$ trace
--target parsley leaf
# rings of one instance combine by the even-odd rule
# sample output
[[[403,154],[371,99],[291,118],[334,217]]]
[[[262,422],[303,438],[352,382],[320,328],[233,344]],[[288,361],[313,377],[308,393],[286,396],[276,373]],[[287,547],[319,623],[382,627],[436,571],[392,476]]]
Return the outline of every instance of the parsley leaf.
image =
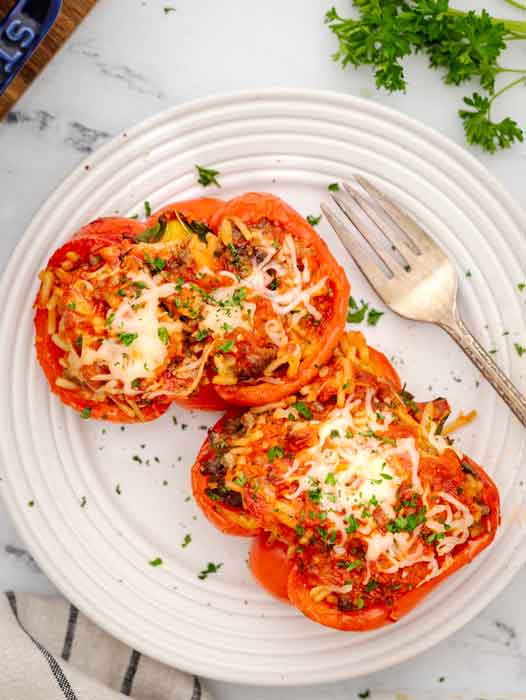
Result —
[[[146,252],[144,258],[153,273],[160,272],[165,269],[166,261],[156,256],[153,260]]]
[[[476,92],[470,97],[465,97],[463,101],[468,106],[472,107],[472,110],[460,109],[459,115],[463,122],[464,129],[468,143],[479,146],[490,153],[495,153],[498,148],[508,148],[516,141],[522,142],[524,138],[523,131],[513,119],[507,117],[499,122],[492,122],[490,114],[491,105],[493,101],[500,93],[496,93],[492,98],[484,97]],[[513,83],[525,81],[521,78]]]
[[[321,215],[316,216],[310,215],[309,214],[306,218],[307,222],[312,226],[315,226],[319,224],[321,220]]]
[[[298,401],[292,405],[292,408],[295,408],[299,414],[308,420],[312,419],[313,415],[309,407],[302,401]]]
[[[349,310],[347,314],[347,323],[357,324],[362,322],[365,318],[369,305],[362,300],[359,308],[352,295],[349,300]]]
[[[414,513],[410,514],[407,516],[399,516],[386,524],[386,528],[389,532],[396,533],[405,531],[412,532],[418,525],[423,524],[426,520],[426,507],[424,506]]]
[[[149,565],[153,567],[157,567],[162,565],[164,563],[163,562],[162,558],[158,557],[155,558],[149,561]]]
[[[194,337],[196,341],[201,341],[208,337],[208,330],[206,329],[200,329],[195,333]]]
[[[137,333],[120,333],[118,337],[119,337],[120,342],[126,346],[129,346],[137,339],[138,335]]]
[[[347,534],[351,534],[355,532],[358,528],[359,525],[357,521],[353,515],[349,515],[346,520],[347,524],[346,531]]]
[[[199,580],[204,580],[211,574],[217,573],[223,565],[222,563],[216,564],[209,561],[206,568],[201,571],[198,575]]]
[[[335,182],[329,184],[327,189],[332,192],[336,192],[340,191],[340,187],[339,183]]]
[[[163,326],[158,328],[158,335],[159,339],[164,343],[162,344],[168,345],[170,338],[167,328]]]
[[[238,476],[232,481],[238,485],[242,487],[246,485],[248,480],[244,472],[239,472]]]
[[[85,419],[89,419],[91,416],[92,411],[91,407],[87,407],[83,408],[80,415],[81,415],[81,418]]]
[[[384,312],[381,312],[375,309],[371,309],[368,311],[367,320],[367,324],[370,326],[376,326],[379,320],[384,314]]]
[[[282,458],[284,454],[282,447],[278,446],[274,446],[270,448],[269,447],[267,454],[268,460],[271,464],[277,456],[277,458]]]
[[[233,339],[229,339],[223,344],[218,347],[219,352],[227,353],[231,351],[234,345],[234,341]]]
[[[181,547],[185,548],[191,543],[192,539],[191,535],[189,534],[185,534]]]
[[[526,346],[524,346],[518,343],[514,343],[514,346],[520,358],[521,357],[526,353]]]
[[[196,165],[196,169],[198,173],[198,182],[204,187],[211,185],[215,185],[216,187],[220,187],[217,177],[220,173],[216,170]]]
[[[149,201],[145,200],[147,201],[144,201],[144,205],[145,215],[146,217],[150,217],[152,212],[151,206]]]

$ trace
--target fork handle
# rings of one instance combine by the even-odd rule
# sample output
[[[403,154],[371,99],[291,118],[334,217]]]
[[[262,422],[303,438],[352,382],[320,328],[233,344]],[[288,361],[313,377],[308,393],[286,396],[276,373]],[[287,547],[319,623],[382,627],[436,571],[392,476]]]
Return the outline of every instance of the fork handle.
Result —
[[[451,336],[494,388],[522,424],[526,428],[526,398],[516,387],[498,366],[487,351],[480,345],[467,328],[461,319],[457,317],[452,321],[441,323],[441,327]]]

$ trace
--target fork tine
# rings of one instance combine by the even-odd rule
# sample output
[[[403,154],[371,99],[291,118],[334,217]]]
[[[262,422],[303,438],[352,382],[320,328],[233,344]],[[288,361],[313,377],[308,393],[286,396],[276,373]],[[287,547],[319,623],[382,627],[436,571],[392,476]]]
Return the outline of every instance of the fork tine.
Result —
[[[371,197],[375,199],[383,209],[400,228],[420,251],[431,250],[442,253],[441,249],[416,221],[405,212],[400,209],[395,203],[379,190],[367,179],[360,175],[356,175],[355,179]]]
[[[376,265],[364,251],[362,245],[356,241],[355,237],[348,228],[333,213],[329,207],[322,203],[321,209],[331,226],[338,236],[347,251],[383,301],[388,279],[381,269]]]
[[[344,181],[343,186],[345,190],[374,222],[379,229],[407,260],[407,262],[412,263],[420,252],[415,245],[411,238],[404,239],[398,232],[390,220],[378,206],[375,206],[375,202],[365,197],[355,188],[348,183]]]
[[[350,195],[332,194],[332,198],[339,207],[365,239],[375,253],[384,263],[394,276],[399,276],[403,273],[403,269],[395,257],[377,243],[372,233],[371,224],[371,220],[368,216],[354,200]]]

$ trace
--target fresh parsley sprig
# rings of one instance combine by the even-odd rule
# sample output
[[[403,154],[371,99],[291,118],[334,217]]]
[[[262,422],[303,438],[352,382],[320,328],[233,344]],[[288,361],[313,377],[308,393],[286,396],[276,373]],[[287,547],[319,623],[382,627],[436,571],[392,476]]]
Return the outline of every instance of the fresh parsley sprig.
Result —
[[[460,114],[468,142],[491,153],[523,140],[523,129],[509,116],[499,122],[492,121],[490,111],[493,101],[507,90],[526,83],[526,69],[504,67],[499,60],[509,41],[526,39],[526,21],[493,18],[486,10],[463,12],[449,6],[449,0],[352,0],[359,13],[359,18],[342,18],[333,7],[327,12],[325,21],[338,40],[338,49],[332,58],[345,66],[372,66],[377,88],[392,92],[406,90],[407,84],[402,60],[407,56],[419,53],[427,55],[430,67],[443,70],[445,84],[459,85],[470,80],[477,80],[487,96],[475,93],[463,101],[475,110],[461,109]],[[505,73],[513,73],[521,76],[496,92],[496,78]],[[505,1],[526,10],[526,5],[510,0]]]

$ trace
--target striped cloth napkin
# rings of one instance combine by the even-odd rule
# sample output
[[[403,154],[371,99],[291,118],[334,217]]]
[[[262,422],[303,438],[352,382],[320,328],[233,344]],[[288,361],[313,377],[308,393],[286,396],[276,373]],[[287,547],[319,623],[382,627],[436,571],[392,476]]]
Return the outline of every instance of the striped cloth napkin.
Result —
[[[25,594],[8,593],[0,596],[0,700],[115,700],[127,696],[143,700],[212,700],[198,678],[168,667],[140,654],[108,635],[63,599]]]

